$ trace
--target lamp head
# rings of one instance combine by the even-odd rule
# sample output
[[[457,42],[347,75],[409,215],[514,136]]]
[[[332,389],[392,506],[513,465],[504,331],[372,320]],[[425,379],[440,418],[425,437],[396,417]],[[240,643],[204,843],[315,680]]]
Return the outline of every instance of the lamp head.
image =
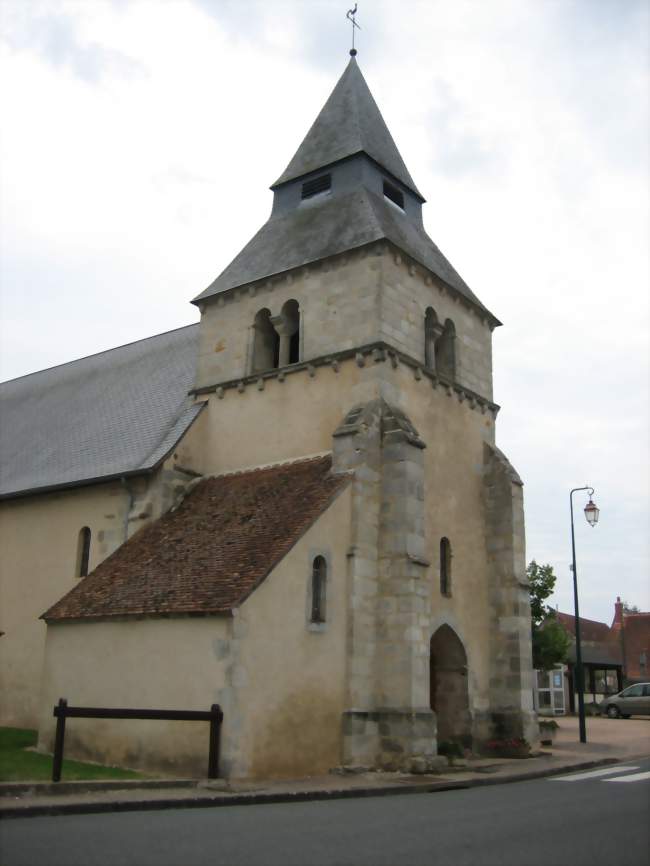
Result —
[[[584,509],[585,516],[587,521],[592,528],[595,526],[598,521],[599,517],[600,510],[596,505],[591,498],[587,504]]]

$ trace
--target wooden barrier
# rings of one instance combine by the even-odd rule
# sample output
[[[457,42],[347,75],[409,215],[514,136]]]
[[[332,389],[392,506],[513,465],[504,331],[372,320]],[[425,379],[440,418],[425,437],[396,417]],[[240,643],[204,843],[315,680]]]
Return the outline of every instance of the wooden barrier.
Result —
[[[219,771],[220,739],[221,726],[223,721],[223,712],[218,704],[213,704],[209,711],[172,710],[78,707],[68,706],[66,699],[61,698],[52,713],[57,719],[52,774],[52,782],[60,782],[64,747],[66,718],[95,718],[184,721],[205,721],[210,722],[208,768],[208,778],[218,778]]]

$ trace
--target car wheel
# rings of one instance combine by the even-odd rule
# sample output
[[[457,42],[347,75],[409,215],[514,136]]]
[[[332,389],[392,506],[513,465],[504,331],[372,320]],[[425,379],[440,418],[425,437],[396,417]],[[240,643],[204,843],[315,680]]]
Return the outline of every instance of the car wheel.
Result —
[[[629,719],[630,717],[630,715],[628,714],[622,714],[622,718],[625,719]]]
[[[607,716],[612,719],[620,718],[620,713],[618,708],[614,705],[610,705],[607,709]]]

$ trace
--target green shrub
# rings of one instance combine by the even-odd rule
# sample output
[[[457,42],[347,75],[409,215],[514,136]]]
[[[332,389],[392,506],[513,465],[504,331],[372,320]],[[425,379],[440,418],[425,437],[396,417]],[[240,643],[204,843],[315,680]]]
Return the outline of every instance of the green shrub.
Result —
[[[438,754],[450,758],[464,758],[464,751],[462,747],[459,743],[452,741],[443,741],[438,744]]]

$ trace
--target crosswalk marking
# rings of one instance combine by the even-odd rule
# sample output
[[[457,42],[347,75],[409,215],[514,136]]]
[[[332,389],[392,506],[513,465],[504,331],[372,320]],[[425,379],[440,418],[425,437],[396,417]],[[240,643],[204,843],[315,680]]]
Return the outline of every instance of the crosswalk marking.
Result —
[[[603,779],[603,781],[608,782],[632,782],[650,779],[650,771],[636,773],[621,777]]]
[[[552,777],[550,781],[566,781],[568,782],[581,781],[585,779],[600,777],[639,769],[639,766],[614,766],[607,768],[569,775]]]

